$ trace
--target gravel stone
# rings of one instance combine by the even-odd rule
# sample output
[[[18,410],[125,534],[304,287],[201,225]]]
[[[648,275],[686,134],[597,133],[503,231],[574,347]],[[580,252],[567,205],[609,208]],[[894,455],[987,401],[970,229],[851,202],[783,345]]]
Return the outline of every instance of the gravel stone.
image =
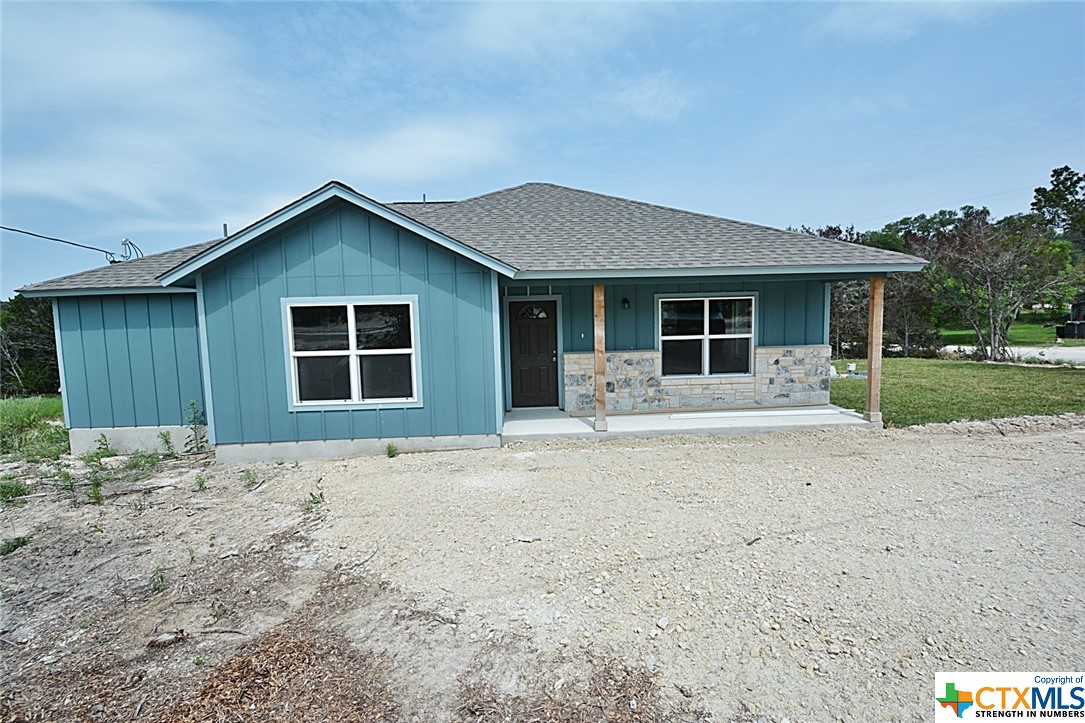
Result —
[[[668,694],[685,701],[677,686],[689,686],[694,703],[717,720],[840,720],[917,720],[929,718],[935,670],[1075,670],[1085,645],[1079,590],[1085,589],[1079,539],[1085,478],[1081,471],[1085,416],[1064,416],[875,431],[846,429],[738,437],[687,437],[522,443],[502,448],[289,464],[212,465],[208,492],[193,493],[192,470],[166,478],[176,487],[155,491],[138,513],[122,498],[111,506],[72,506],[59,495],[51,508],[41,500],[4,511],[7,537],[34,533],[41,557],[25,547],[2,558],[7,637],[40,657],[60,654],[59,641],[78,640],[77,622],[92,599],[121,617],[86,634],[226,626],[259,632],[304,606],[317,579],[336,572],[364,575],[395,601],[379,616],[360,605],[340,627],[360,651],[389,650],[400,663],[393,675],[421,720],[447,720],[453,708],[424,708],[454,698],[454,683],[482,661],[501,690],[515,690],[525,679],[564,680],[563,696],[580,684],[579,669],[590,659],[642,660]],[[241,574],[226,600],[234,617],[217,624],[208,613],[220,587],[202,589],[196,575],[184,579],[190,546],[210,572],[249,569],[261,554],[286,561],[265,578]],[[145,589],[151,568],[169,569],[174,589],[155,597]],[[298,504],[319,484],[326,500],[317,514],[302,514]],[[249,495],[236,482],[242,468],[253,468],[266,484]],[[192,645],[170,664],[195,676]],[[133,632],[122,640],[128,655],[146,643]],[[65,671],[73,654],[49,664],[49,675]],[[200,646],[231,645],[225,636],[207,636]],[[522,530],[542,539],[525,545],[513,537]]]

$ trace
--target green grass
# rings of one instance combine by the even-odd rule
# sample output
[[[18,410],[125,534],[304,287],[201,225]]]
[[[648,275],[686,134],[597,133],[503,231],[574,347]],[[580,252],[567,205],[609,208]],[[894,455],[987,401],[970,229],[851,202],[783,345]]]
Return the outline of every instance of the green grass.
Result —
[[[4,479],[0,481],[0,502],[7,502],[29,494],[29,489],[24,481],[13,479]]]
[[[5,539],[0,545],[0,556],[5,556],[15,551],[28,544],[33,539],[29,536],[21,536],[19,537]]]
[[[1070,412],[1085,413],[1085,369],[1025,367],[969,362],[895,358],[883,360],[881,409],[886,423],[899,426],[972,419],[981,420],[1023,415],[1046,415]],[[841,407],[862,411],[865,406],[866,379],[834,379],[831,383],[831,402]],[[866,370],[866,360],[857,360],[858,371]],[[845,361],[834,362],[838,369],[843,369]]]
[[[1044,326],[1043,322],[1035,320],[1027,315],[1023,315],[1012,324],[1009,331],[1009,346],[1051,346],[1056,344],[1055,326]],[[943,329],[940,333],[943,346],[974,346],[977,341],[974,331],[970,329]],[[1085,339],[1066,339],[1058,342],[1059,346],[1085,346]]]
[[[0,398],[0,455],[10,455],[29,460],[56,459],[69,451],[68,433],[61,423],[63,418],[63,409],[60,397]]]

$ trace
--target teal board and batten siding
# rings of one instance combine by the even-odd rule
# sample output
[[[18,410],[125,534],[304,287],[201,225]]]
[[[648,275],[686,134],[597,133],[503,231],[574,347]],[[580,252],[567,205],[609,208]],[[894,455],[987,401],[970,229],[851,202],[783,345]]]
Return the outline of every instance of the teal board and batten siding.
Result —
[[[828,344],[826,280],[750,280],[686,279],[679,280],[649,279],[625,283],[605,283],[606,350],[610,351],[649,350],[657,347],[657,296],[670,294],[755,293],[757,300],[756,344],[765,346]],[[530,295],[555,295],[562,299],[562,334],[565,352],[585,352],[593,350],[593,286],[586,284],[570,284],[556,280],[552,283],[534,282],[529,286],[508,282],[501,292],[507,296]],[[630,309],[622,309],[622,299],[629,299]]]
[[[216,444],[225,444],[497,434],[494,356],[492,271],[365,211],[341,202],[335,202],[252,242],[202,273],[202,301],[206,328]],[[364,296],[373,295],[416,295],[420,408],[291,410],[281,302],[282,298]]]
[[[71,428],[102,428],[177,426],[185,424],[189,402],[193,400],[203,409],[203,401],[195,293],[61,297],[57,299],[57,328],[64,374],[64,394]]]

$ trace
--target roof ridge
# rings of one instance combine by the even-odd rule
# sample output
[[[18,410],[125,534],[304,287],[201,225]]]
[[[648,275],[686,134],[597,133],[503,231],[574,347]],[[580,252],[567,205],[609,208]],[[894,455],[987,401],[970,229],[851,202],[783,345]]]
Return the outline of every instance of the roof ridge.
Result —
[[[813,240],[835,244],[860,245],[864,247],[897,254],[902,253],[863,244],[858,244],[840,239],[831,239],[788,229],[735,219],[729,217],[716,215],[644,201],[548,182],[526,182],[517,186],[492,192],[476,198],[514,190],[528,186],[546,186],[606,199],[635,204],[644,207],[683,214],[715,221],[723,220],[744,227],[755,228],[798,237],[808,241]]]
[[[537,182],[524,182],[510,187],[488,192],[471,197],[470,197],[451,203],[458,204],[466,203],[470,201],[476,201],[491,196],[516,190],[533,185],[557,185]]]
[[[552,183],[539,183],[534,185],[545,185],[603,198],[634,204],[645,207],[684,214],[714,220],[722,220],[741,225],[800,236],[804,238],[810,238],[810,235],[766,225],[735,219],[729,217],[711,214],[629,198]]]

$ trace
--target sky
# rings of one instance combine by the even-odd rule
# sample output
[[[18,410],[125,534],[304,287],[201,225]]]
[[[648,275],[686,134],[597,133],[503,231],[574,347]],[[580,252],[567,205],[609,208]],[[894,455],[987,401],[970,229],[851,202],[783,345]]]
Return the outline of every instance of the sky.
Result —
[[[1085,3],[560,3],[17,3],[0,4],[2,51],[0,214],[2,224],[120,252],[122,238],[132,239],[146,254],[220,237],[223,223],[235,231],[334,178],[379,201],[461,199],[527,182],[549,182],[778,227],[853,225],[864,231],[907,216],[967,205],[988,206],[996,217],[1027,211],[1035,188],[1047,184],[1052,169],[1065,165],[1085,171]],[[0,299],[22,285],[102,265],[103,254],[6,232],[0,233]]]

